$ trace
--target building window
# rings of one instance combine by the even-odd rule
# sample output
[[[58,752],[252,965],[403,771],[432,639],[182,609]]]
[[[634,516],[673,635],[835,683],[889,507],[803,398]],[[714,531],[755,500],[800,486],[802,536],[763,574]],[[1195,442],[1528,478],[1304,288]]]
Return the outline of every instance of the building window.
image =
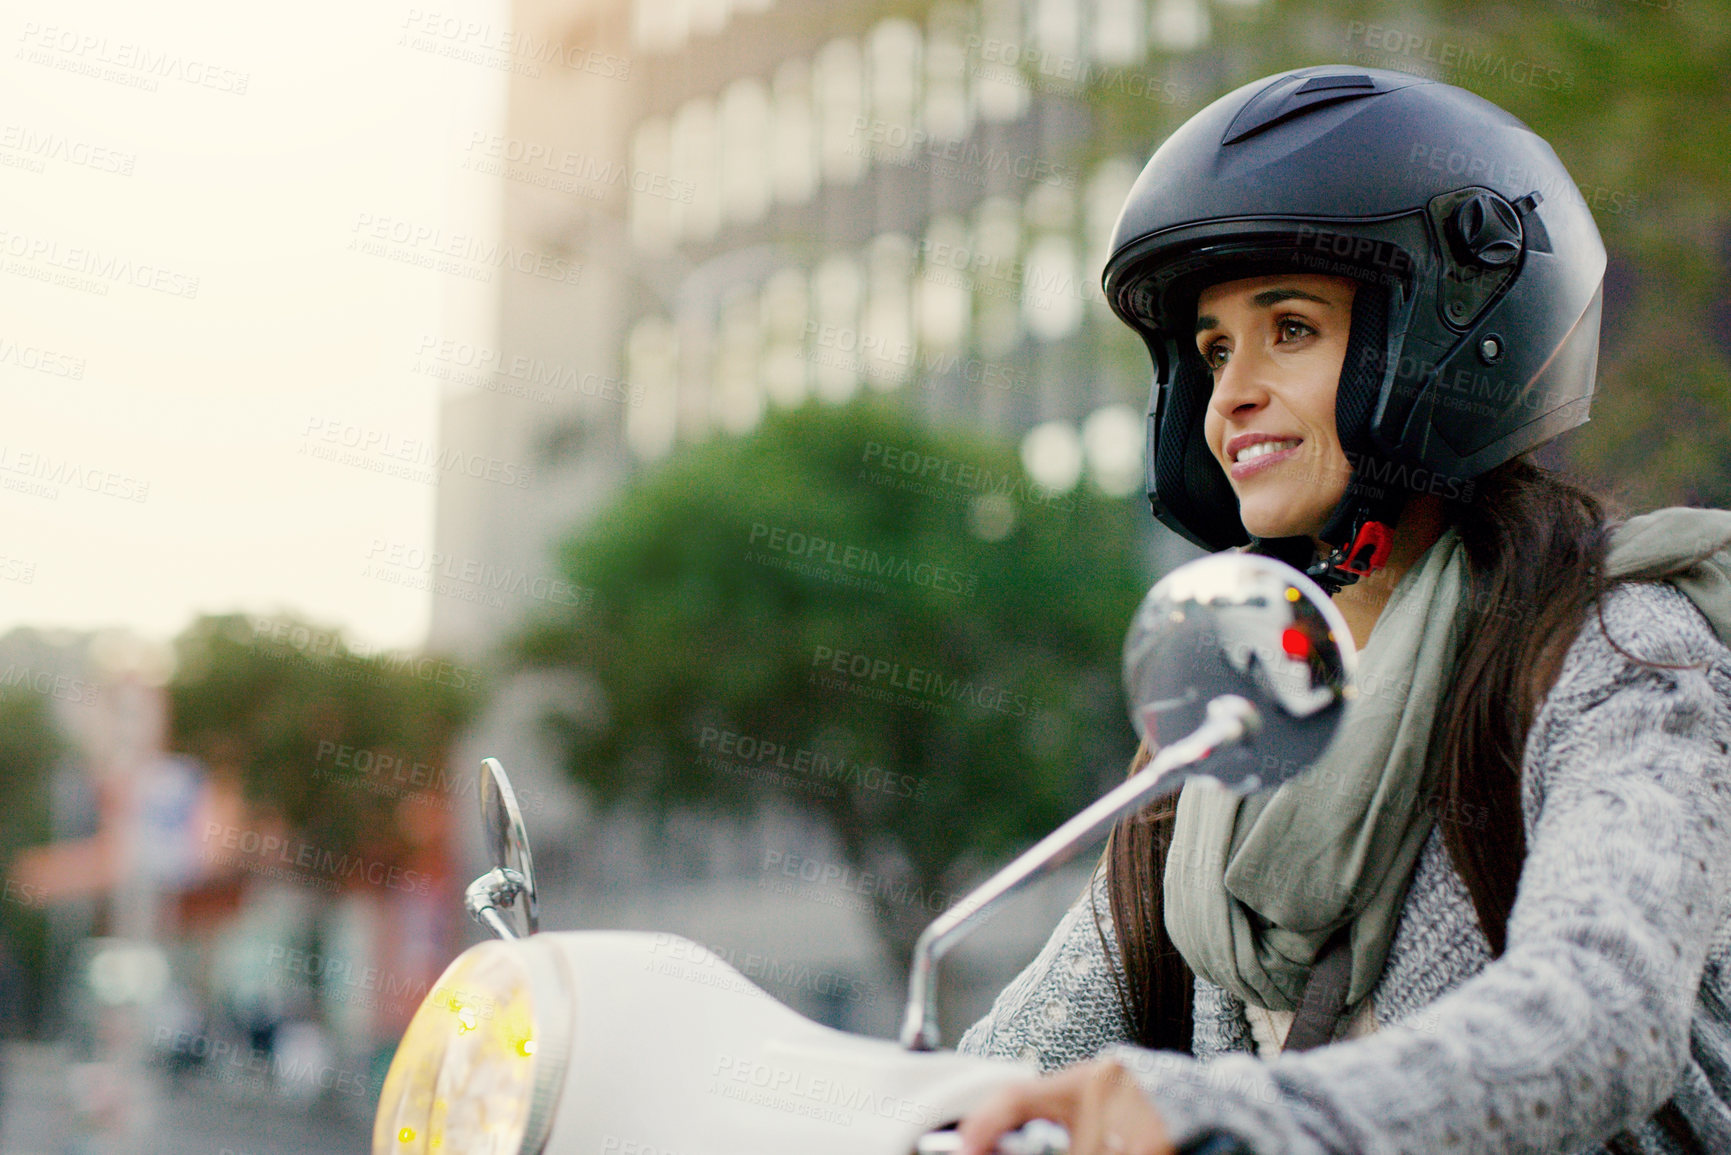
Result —
[[[1092,54],[1097,61],[1108,66],[1125,66],[1139,63],[1145,59],[1146,32],[1144,26],[1144,0],[1094,0],[1090,44]]]
[[[980,350],[987,358],[999,358],[1010,352],[1020,341],[1022,330],[1018,306],[1021,238],[1021,212],[1016,202],[1003,197],[993,197],[983,200],[978,206],[969,248],[968,261],[974,275]]]
[[[763,84],[756,79],[746,78],[733,81],[722,94],[720,114],[721,144],[719,161],[723,210],[728,221],[739,223],[751,223],[760,220],[768,210],[771,189],[768,144],[770,112],[769,96]]]
[[[1209,14],[1202,0],[1154,0],[1150,25],[1150,39],[1154,46],[1169,52],[1182,52],[1194,50],[1207,43],[1212,32]]]
[[[692,189],[691,199],[670,201],[677,235],[684,240],[707,240],[716,236],[720,223],[718,160],[716,155],[717,119],[713,105],[708,99],[690,100],[675,113],[671,129],[671,164],[673,177]]]
[[[924,246],[921,275],[915,285],[920,344],[929,349],[947,353],[960,352],[968,341],[973,303],[972,277],[967,269],[967,229],[961,218],[950,213],[933,218],[929,225]]]
[[[715,368],[712,413],[716,424],[726,432],[737,435],[749,432],[761,420],[764,404],[759,378],[760,317],[756,293],[747,287],[734,291],[722,306]]]
[[[851,256],[837,253],[827,257],[818,267],[813,278],[812,290],[815,325],[810,326],[807,354],[813,368],[813,377],[818,395],[829,402],[846,402],[857,390],[861,375],[859,317],[863,285],[857,263]]]
[[[1098,487],[1109,496],[1125,497],[1135,492],[1144,480],[1145,416],[1125,403],[1112,403],[1095,410],[1082,424],[1081,439],[1089,471]]]
[[[1074,78],[1079,73],[1081,41],[1079,0],[1035,0],[1033,11],[1033,39],[1042,55],[1042,70],[1059,77]]]
[[[917,27],[905,18],[881,21],[872,31],[867,41],[870,99],[870,122],[873,133],[883,132],[892,145],[905,145],[918,125],[922,39]]]
[[[1110,252],[1112,236],[1116,223],[1140,169],[1140,165],[1129,157],[1119,156],[1106,159],[1097,166],[1089,178],[1083,192],[1083,232],[1085,253],[1084,273],[1090,285],[1099,285]]]
[[[1059,340],[1076,332],[1082,320],[1085,290],[1080,280],[1073,239],[1067,234],[1049,233],[1039,236],[1031,245],[1024,265],[1021,303],[1024,323],[1028,331],[1037,338],[1048,341]]]
[[[1073,489],[1082,475],[1084,453],[1081,439],[1074,426],[1067,422],[1054,420],[1037,425],[1024,436],[1021,445],[1021,457],[1025,470],[1034,482],[1057,493],[1066,493]]]
[[[715,35],[724,30],[731,16],[731,5],[729,0],[672,0],[673,3],[680,4],[688,10],[690,31],[695,35]]]
[[[836,39],[827,43],[819,52],[814,63],[813,90],[818,107],[821,165],[824,181],[843,186],[856,183],[864,173],[866,159],[865,140],[855,127],[864,114],[862,63],[858,46],[850,40]]]
[[[947,3],[936,6],[932,11],[925,53],[924,124],[931,137],[940,140],[961,140],[969,135],[973,127],[973,112],[967,84],[968,61],[963,45],[971,27],[971,13],[959,4]]]
[[[980,27],[976,56],[968,61],[969,74],[974,80],[975,102],[982,118],[990,122],[1003,123],[1018,119],[1026,113],[1030,104],[1029,86],[1020,66],[1023,38],[1019,0],[981,0],[979,13]]]
[[[903,234],[889,233],[873,238],[868,251],[869,292],[862,329],[862,350],[867,378],[877,388],[887,390],[903,384],[909,377],[914,359],[911,288],[914,274],[914,244]]]
[[[641,390],[641,402],[626,407],[625,418],[627,446],[640,461],[652,461],[664,456],[672,447],[676,438],[678,413],[678,343],[675,328],[663,318],[650,317],[637,322],[628,336],[626,350],[627,378],[634,390]]]
[[[633,47],[648,52],[672,52],[684,46],[689,34],[689,9],[686,0],[635,0],[632,6],[631,36]]]
[[[634,133],[631,149],[631,190],[628,195],[628,217],[632,242],[646,253],[665,254],[676,244],[678,223],[675,218],[675,187],[666,180],[671,174],[671,132],[667,119],[656,117],[641,122]]]
[[[809,316],[807,279],[802,269],[786,268],[775,273],[766,282],[760,297],[760,319],[765,345],[763,356],[762,385],[770,400],[782,406],[796,406],[805,400],[809,391],[805,346]]]
[[[775,198],[782,203],[801,204],[809,202],[815,193],[818,179],[818,152],[812,104],[810,68],[803,59],[795,58],[783,62],[776,72],[773,83],[774,103],[770,133],[771,143],[769,161]]]

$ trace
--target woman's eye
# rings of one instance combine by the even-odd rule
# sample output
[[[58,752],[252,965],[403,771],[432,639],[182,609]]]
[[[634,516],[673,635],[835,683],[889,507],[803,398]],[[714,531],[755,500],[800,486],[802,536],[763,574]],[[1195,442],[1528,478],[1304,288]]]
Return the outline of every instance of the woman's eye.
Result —
[[[1227,352],[1223,344],[1218,342],[1205,346],[1201,351],[1203,361],[1211,371],[1216,371],[1225,364]]]
[[[1291,318],[1280,321],[1279,332],[1283,340],[1296,340],[1312,334],[1314,330],[1305,322]]]

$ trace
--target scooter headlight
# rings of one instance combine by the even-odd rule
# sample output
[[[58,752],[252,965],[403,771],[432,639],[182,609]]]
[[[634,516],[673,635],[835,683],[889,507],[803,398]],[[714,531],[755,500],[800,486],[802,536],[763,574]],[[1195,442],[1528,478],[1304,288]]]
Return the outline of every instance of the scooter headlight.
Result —
[[[400,1043],[384,1081],[374,1125],[372,1155],[434,1155],[476,1152],[488,1155],[535,1155],[546,1142],[569,1054],[572,989],[560,956],[533,939],[480,943],[455,959],[416,1011]]]

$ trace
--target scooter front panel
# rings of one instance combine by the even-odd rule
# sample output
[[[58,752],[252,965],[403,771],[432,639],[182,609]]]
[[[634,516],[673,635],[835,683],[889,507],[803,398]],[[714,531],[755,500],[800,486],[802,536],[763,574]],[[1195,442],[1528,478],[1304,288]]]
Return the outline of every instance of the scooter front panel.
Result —
[[[1028,1065],[938,1053],[910,1053],[891,1041],[852,1035],[814,1023],[781,1004],[703,947],[673,935],[601,932],[538,935],[562,953],[572,978],[576,1013],[565,1083],[546,1152],[557,1155],[911,1155],[920,1134],[958,1119],[993,1091],[1034,1072]]]

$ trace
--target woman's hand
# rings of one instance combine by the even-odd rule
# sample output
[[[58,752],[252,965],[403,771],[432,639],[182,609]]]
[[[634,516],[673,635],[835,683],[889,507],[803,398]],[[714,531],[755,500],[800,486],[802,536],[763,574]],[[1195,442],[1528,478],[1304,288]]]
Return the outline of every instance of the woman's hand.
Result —
[[[1000,1135],[1038,1117],[1063,1124],[1070,1133],[1070,1155],[1177,1155],[1160,1117],[1127,1070],[1114,1061],[1095,1061],[1074,1065],[1056,1074],[1007,1087],[966,1117],[958,1127],[963,1140],[962,1155],[991,1155]]]

